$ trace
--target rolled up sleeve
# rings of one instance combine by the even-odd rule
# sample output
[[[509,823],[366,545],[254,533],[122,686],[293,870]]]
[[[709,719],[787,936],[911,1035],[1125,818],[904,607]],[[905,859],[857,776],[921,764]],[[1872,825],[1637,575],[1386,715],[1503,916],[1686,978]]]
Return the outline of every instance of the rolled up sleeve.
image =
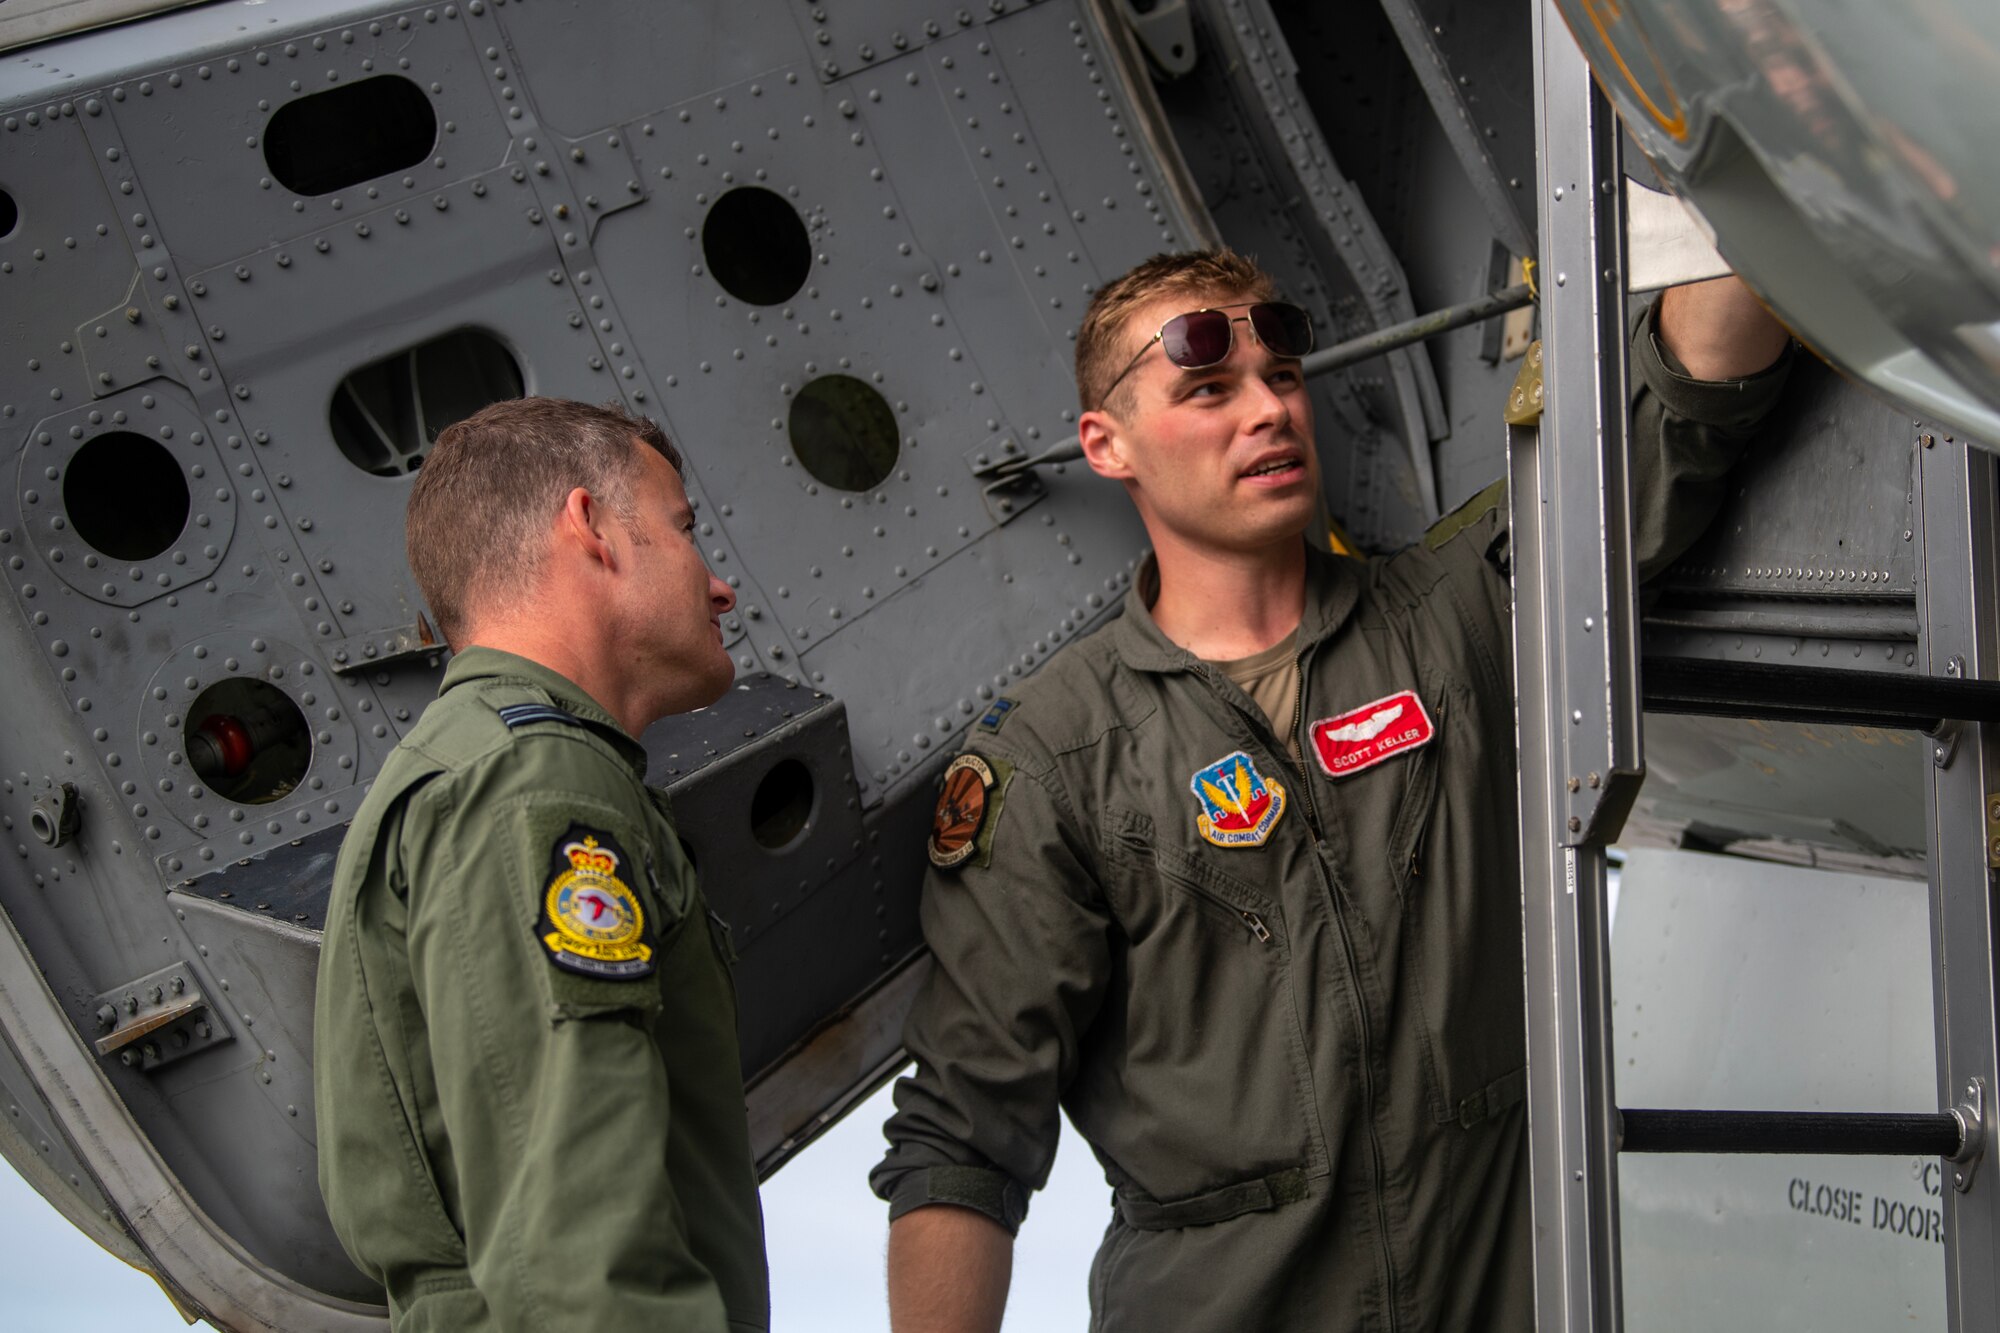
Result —
[[[1002,761],[1007,776],[995,783],[990,850],[956,868],[931,870],[923,892],[921,917],[932,966],[905,1027],[905,1043],[917,1065],[895,1088],[896,1111],[884,1127],[891,1148],[870,1177],[873,1190],[890,1204],[892,1219],[929,1204],[951,1204],[979,1211],[1013,1232],[1025,1217],[1030,1193],[1045,1184],[1060,1132],[1059,1099],[1077,1069],[1079,1049],[1101,1004],[1109,973],[1108,914],[1073,812],[1046,773]]]
[[[1640,581],[1650,579],[1670,565],[1706,528],[1727,496],[1726,477],[1783,393],[1793,355],[1789,348],[1772,367],[1741,380],[1703,381],[1688,376],[1657,339],[1657,302],[1635,319],[1630,358],[1632,488],[1635,556]]]

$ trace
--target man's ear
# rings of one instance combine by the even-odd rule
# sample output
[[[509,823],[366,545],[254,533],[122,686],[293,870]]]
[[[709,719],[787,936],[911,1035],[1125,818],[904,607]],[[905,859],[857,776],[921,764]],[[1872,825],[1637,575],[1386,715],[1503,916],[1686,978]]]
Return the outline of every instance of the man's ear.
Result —
[[[568,494],[554,526],[557,545],[567,545],[590,561],[614,570],[619,562],[619,547],[614,537],[614,529],[609,508],[585,487],[575,487]]]
[[[1078,422],[1078,437],[1086,462],[1099,475],[1110,479],[1129,480],[1135,475],[1125,457],[1125,428],[1110,412],[1100,409],[1083,413]]]

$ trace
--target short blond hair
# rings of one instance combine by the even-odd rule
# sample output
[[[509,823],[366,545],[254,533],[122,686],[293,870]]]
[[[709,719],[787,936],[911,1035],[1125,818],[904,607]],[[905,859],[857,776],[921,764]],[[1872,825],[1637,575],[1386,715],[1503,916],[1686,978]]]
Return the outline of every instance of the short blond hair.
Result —
[[[1121,417],[1131,409],[1129,385],[1121,382],[1112,402],[1102,401],[1130,355],[1120,346],[1127,322],[1138,309],[1166,295],[1192,299],[1225,296],[1261,301],[1277,298],[1277,283],[1252,260],[1223,247],[1223,249],[1156,254],[1097,291],[1088,307],[1076,339],[1074,368],[1082,410],[1104,410]]]

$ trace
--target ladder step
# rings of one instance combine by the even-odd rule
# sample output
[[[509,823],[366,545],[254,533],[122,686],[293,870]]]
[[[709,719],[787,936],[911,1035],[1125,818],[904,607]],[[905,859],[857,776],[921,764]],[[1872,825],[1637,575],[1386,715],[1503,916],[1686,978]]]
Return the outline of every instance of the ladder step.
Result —
[[[1619,1151],[1629,1153],[1714,1153],[1879,1155],[1956,1158],[1963,1144],[1963,1125],[1952,1113],[1851,1113],[1621,1109]]]
[[[1642,663],[1643,707],[1651,712],[1825,723],[1935,732],[1945,720],[2000,723],[2000,682],[1883,672],[1789,666],[1648,655]]]

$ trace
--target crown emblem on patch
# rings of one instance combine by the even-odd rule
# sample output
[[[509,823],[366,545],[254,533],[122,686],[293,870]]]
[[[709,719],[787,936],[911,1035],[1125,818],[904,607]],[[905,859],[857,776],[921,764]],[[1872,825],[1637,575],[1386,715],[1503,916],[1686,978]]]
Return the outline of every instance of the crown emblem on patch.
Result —
[[[614,875],[619,863],[619,856],[608,848],[600,846],[595,838],[587,837],[581,841],[569,843],[562,848],[562,853],[577,873],[607,876]]]

